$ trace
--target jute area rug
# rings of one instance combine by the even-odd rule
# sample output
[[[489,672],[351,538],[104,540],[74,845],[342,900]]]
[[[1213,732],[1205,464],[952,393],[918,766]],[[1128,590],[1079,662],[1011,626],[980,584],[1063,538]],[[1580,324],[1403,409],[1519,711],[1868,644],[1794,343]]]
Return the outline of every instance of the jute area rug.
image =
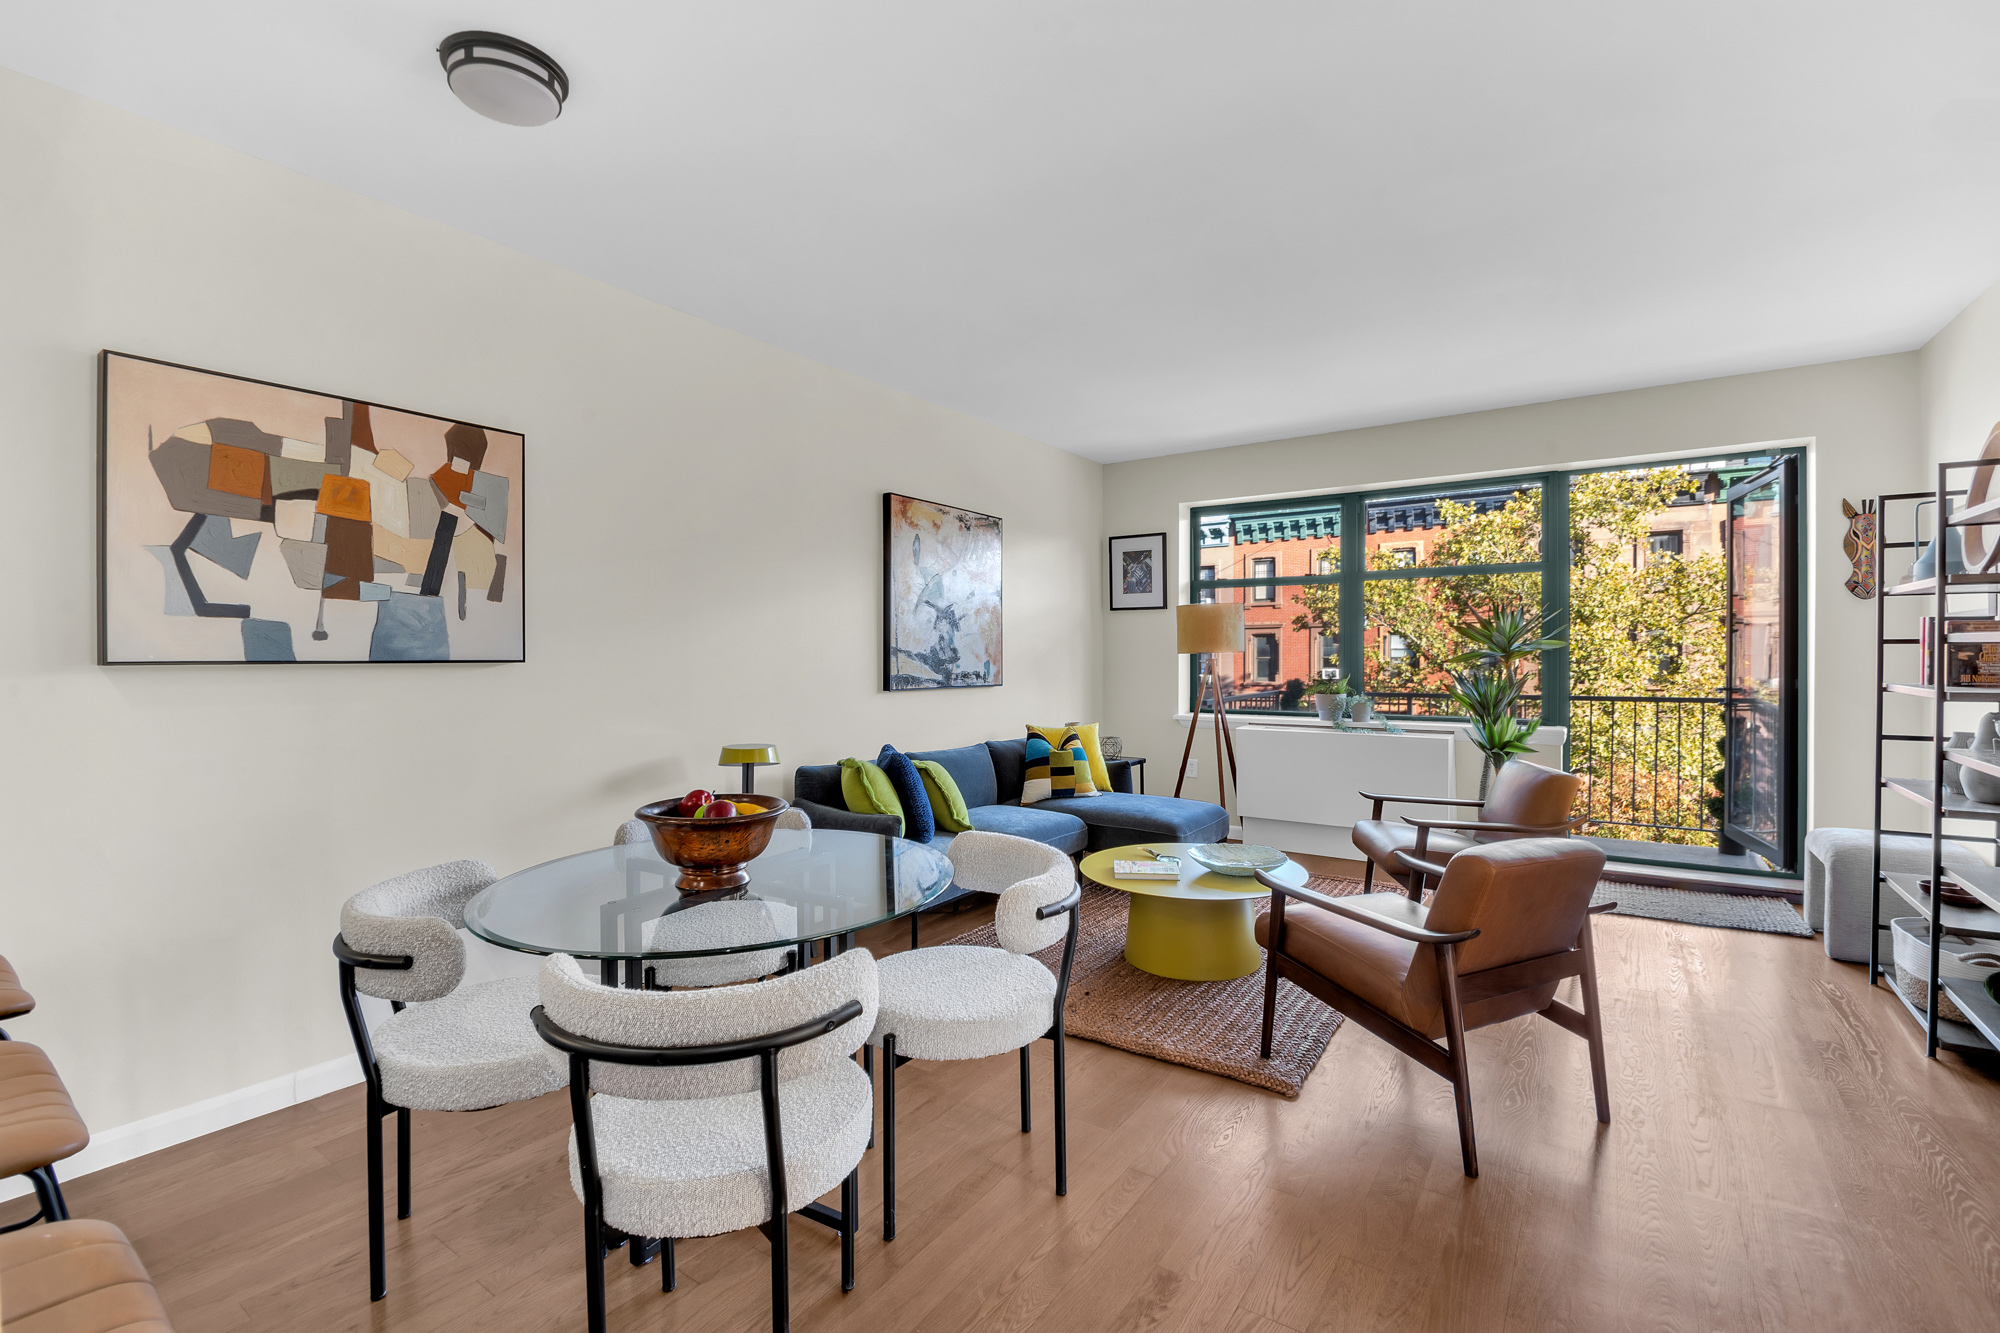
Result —
[[[1123,957],[1129,895],[1086,882],[1082,890],[1078,941],[1065,1012],[1066,1034],[1226,1077],[1295,1099],[1343,1017],[1288,981],[1280,981],[1271,1060],[1259,1058],[1264,986],[1263,970],[1228,982],[1187,982],[1158,977],[1134,968]],[[997,946],[995,930],[988,924],[950,942],[956,944]],[[1061,966],[1061,943],[1036,955],[1054,972]],[[1360,885],[1350,882],[1323,892],[1354,893]],[[1268,896],[1259,902],[1260,914],[1268,906]]]

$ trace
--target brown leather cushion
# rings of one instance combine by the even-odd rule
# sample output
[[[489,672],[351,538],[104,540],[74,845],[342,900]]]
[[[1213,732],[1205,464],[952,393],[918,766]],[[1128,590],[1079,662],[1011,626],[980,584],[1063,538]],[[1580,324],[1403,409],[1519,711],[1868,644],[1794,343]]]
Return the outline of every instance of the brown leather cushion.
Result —
[[[1396,859],[1395,852],[1414,850],[1418,830],[1407,822],[1383,820],[1361,820],[1353,826],[1352,838],[1355,846],[1369,859],[1398,875],[1408,874],[1407,868]],[[1441,830],[1433,830],[1426,844],[1426,859],[1444,861],[1468,847],[1476,845],[1469,837]]]
[[[1284,953],[1410,1027],[1420,1027],[1405,1007],[1405,985],[1418,945],[1304,902],[1291,901],[1286,904]],[[1261,913],[1253,926],[1258,943],[1269,948],[1270,915]],[[1360,894],[1342,900],[1363,906],[1373,898],[1403,898],[1403,894]]]
[[[63,1084],[44,1052],[30,1043],[0,1040],[0,1177],[12,1176],[60,1161],[80,1151],[89,1141],[88,1129],[78,1115]]]
[[[1576,795],[1583,785],[1582,777],[1517,759],[1510,759],[1494,774],[1480,818],[1484,822],[1548,826],[1568,822]],[[1483,841],[1492,841],[1516,835],[1479,835]]]
[[[124,1235],[112,1224],[94,1220],[76,1220],[36,1226],[0,1237],[0,1326],[10,1333],[172,1333],[172,1327],[151,1280]]]
[[[1480,847],[1454,857],[1434,896],[1425,922],[1430,930],[1449,933],[1478,928],[1480,936],[1457,947],[1458,970],[1463,974],[1503,966],[1573,947],[1606,859],[1602,851],[1579,838],[1524,838]]]
[[[17,974],[5,958],[0,956],[0,1020],[16,1017],[30,1012],[36,1006],[33,997],[20,986]]]

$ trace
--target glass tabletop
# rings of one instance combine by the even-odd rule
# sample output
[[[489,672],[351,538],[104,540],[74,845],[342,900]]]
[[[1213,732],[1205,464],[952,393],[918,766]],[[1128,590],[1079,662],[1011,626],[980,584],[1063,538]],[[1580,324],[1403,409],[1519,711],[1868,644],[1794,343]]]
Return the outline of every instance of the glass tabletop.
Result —
[[[674,886],[681,870],[661,859],[650,843],[604,848],[558,859],[511,874],[481,891],[465,906],[464,923],[475,936],[506,948],[538,954],[565,953],[588,959],[671,959],[773,949],[828,939],[909,914],[941,895],[952,883],[952,864],[939,849],[898,838],[852,831],[778,829],[763,854],[747,864],[752,880],[743,890],[720,896],[685,900]]]

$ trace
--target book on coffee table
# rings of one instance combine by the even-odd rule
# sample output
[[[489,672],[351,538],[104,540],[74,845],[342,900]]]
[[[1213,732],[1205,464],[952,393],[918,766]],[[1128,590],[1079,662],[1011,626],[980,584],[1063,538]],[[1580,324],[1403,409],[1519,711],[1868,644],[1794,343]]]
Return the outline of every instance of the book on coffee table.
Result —
[[[1113,863],[1114,878],[1177,880],[1181,874],[1178,862],[1162,861],[1118,860]]]

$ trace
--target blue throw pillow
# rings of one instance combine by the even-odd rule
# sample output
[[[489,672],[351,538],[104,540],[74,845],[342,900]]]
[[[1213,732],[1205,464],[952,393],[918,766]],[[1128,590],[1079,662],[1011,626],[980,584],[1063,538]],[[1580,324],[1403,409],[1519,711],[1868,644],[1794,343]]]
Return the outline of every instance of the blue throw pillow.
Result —
[[[935,819],[920,773],[907,756],[885,743],[876,761],[897,791],[904,813],[904,837],[915,842],[928,843],[934,838]]]

